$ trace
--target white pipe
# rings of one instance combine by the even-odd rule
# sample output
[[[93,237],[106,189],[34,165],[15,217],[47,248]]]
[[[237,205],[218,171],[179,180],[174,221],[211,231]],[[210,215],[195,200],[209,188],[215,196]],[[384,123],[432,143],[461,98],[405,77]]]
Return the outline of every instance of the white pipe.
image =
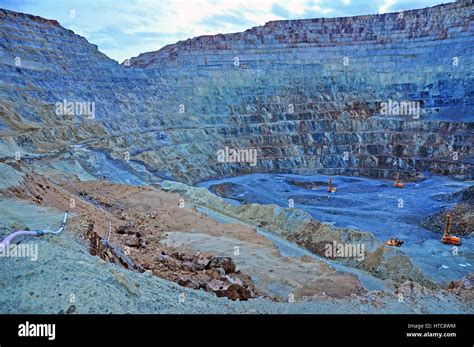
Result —
[[[3,249],[9,245],[14,238],[24,235],[39,236],[46,234],[52,234],[56,235],[60,233],[64,230],[67,220],[68,215],[68,211],[65,211],[64,216],[62,222],[60,226],[57,230],[53,231],[54,230],[42,230],[26,231],[28,230],[17,231],[13,233],[8,236],[2,241],[0,243],[0,250]]]

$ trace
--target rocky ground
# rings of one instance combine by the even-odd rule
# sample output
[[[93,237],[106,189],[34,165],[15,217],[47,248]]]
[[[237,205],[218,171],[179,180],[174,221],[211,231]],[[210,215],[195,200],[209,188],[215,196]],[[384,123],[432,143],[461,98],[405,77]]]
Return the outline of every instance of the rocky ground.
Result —
[[[472,308],[462,296],[466,291],[463,287],[472,286],[470,282],[457,283],[449,291],[433,292],[409,283],[401,286],[402,301],[397,293],[370,292],[338,299],[322,295],[315,296],[310,300],[299,300],[288,303],[278,303],[262,298],[252,299],[248,301],[233,301],[202,291],[188,289],[147,272],[143,273],[128,270],[120,266],[109,263],[89,253],[87,244],[75,237],[78,231],[73,228],[81,217],[72,217],[71,222],[65,232],[59,237],[36,238],[27,242],[38,244],[40,255],[36,263],[24,258],[4,258],[0,263],[1,278],[0,283],[0,313],[50,313],[54,314],[115,313],[188,313],[196,314],[213,313],[221,314],[228,313],[381,313],[472,313]],[[3,212],[2,227],[21,222],[23,226],[38,228],[45,223],[55,226],[61,218],[62,213],[56,209],[48,208],[25,202],[1,198],[0,203]]]
[[[423,280],[415,282],[388,272],[388,278],[381,280],[383,291],[368,290],[361,273],[354,274],[316,257],[307,255],[287,256],[268,238],[259,233],[256,224],[278,232],[285,227],[294,227],[306,219],[295,210],[293,218],[283,215],[268,219],[268,208],[251,205],[239,211],[203,189],[163,181],[161,186],[133,186],[106,181],[78,180],[76,175],[66,171],[51,170],[42,164],[41,174],[17,163],[13,165],[0,164],[2,185],[0,202],[4,216],[1,227],[1,236],[15,229],[54,227],[59,223],[62,211],[68,209],[72,214],[62,235],[18,240],[23,243],[33,242],[39,244],[39,260],[35,263],[23,258],[5,258],[2,262],[2,273],[6,275],[0,284],[3,312],[82,313],[98,312],[161,313],[251,313],[290,312],[295,313],[402,312],[472,312],[471,278],[456,282],[444,290],[428,289],[420,284]],[[203,207],[202,201],[208,201],[215,214]],[[400,292],[407,302],[398,302]],[[49,179],[48,175],[55,178],[55,184]]]
[[[41,206],[54,207],[60,210],[69,210],[76,215],[81,217],[81,223],[75,228],[81,231],[78,236],[85,237],[90,244],[90,252],[107,259],[107,250],[94,248],[92,235],[96,234],[103,240],[107,239],[110,243],[123,248],[124,254],[130,258],[138,269],[150,272],[190,288],[207,290],[219,296],[226,296],[232,299],[246,300],[257,295],[251,279],[237,271],[235,264],[231,258],[215,257],[210,254],[196,254],[163,246],[159,242],[166,234],[167,230],[179,230],[184,229],[200,218],[198,214],[189,213],[177,207],[179,197],[175,194],[159,193],[156,189],[149,187],[130,187],[103,182],[96,182],[85,184],[71,182],[63,188],[52,183],[43,177],[34,173],[28,173],[19,185],[3,192],[3,196],[31,200]],[[155,202],[154,205],[144,205],[148,202]],[[71,207],[71,198],[74,203]]]
[[[80,230],[79,237],[84,238],[89,245],[90,252],[106,260],[118,263],[127,263],[129,268],[151,273],[189,288],[205,290],[235,300],[247,300],[254,297],[265,297],[271,300],[284,301],[290,294],[297,299],[305,296],[323,293],[332,297],[342,297],[365,292],[356,276],[339,272],[322,262],[307,257],[291,258],[282,256],[271,242],[257,233],[255,228],[241,224],[221,223],[198,211],[194,205],[176,193],[166,192],[151,186],[141,187],[131,186],[104,181],[83,182],[67,179],[59,186],[37,173],[29,172],[14,186],[1,192],[4,197],[26,200],[45,207],[53,207],[59,210],[69,210],[81,218],[76,230]],[[105,239],[115,248],[110,249],[104,248],[102,244]],[[123,250],[118,260],[116,247]]]

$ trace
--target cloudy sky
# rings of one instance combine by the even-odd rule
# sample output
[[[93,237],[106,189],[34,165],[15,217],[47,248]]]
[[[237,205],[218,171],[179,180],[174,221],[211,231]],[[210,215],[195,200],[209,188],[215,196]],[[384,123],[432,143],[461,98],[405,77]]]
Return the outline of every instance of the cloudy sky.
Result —
[[[58,20],[63,26],[86,38],[91,42],[98,45],[100,50],[112,58],[120,62],[140,53],[157,50],[167,44],[199,35],[236,32],[242,31],[254,26],[262,25],[271,20],[325,17],[333,17],[390,12],[425,7],[451,1],[427,0],[0,0],[0,7]]]

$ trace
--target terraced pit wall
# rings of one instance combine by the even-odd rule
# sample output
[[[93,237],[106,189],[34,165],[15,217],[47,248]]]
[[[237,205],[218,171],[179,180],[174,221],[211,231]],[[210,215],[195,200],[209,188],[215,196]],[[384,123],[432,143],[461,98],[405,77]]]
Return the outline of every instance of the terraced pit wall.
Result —
[[[167,46],[156,52],[145,53],[121,65],[99,52],[96,46],[53,21],[0,9],[0,157],[11,158],[17,153],[51,153],[75,144],[105,150],[113,159],[139,161],[156,174],[191,183],[211,178],[255,172],[323,173],[392,178],[399,172],[405,177],[424,172],[467,178],[473,178],[474,34],[474,5],[471,0],[423,9],[390,14],[328,19],[274,21],[241,33],[199,37]],[[217,152],[226,147],[233,149],[258,149],[257,166],[246,163],[219,162]],[[57,114],[56,102],[94,102],[94,116]],[[401,114],[392,108],[386,113],[381,106],[391,102],[411,102],[420,107],[420,113]]]

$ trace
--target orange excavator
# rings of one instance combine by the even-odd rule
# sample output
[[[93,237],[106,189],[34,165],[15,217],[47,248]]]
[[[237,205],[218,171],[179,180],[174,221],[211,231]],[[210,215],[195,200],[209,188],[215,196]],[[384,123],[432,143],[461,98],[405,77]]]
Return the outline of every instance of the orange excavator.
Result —
[[[398,173],[396,180],[394,184],[394,187],[400,188],[404,188],[404,184],[400,181],[400,176]]]
[[[330,177],[329,180],[328,192],[332,194],[336,193],[337,189],[336,187],[332,185],[332,177]]]
[[[385,244],[390,245],[388,246],[401,247],[404,243],[404,241],[397,238],[392,238],[389,240],[385,241]]]
[[[446,244],[459,245],[461,244],[461,240],[460,237],[455,236],[451,234],[451,220],[452,218],[450,214],[447,214],[446,219],[446,225],[444,233],[441,239],[442,242]]]

